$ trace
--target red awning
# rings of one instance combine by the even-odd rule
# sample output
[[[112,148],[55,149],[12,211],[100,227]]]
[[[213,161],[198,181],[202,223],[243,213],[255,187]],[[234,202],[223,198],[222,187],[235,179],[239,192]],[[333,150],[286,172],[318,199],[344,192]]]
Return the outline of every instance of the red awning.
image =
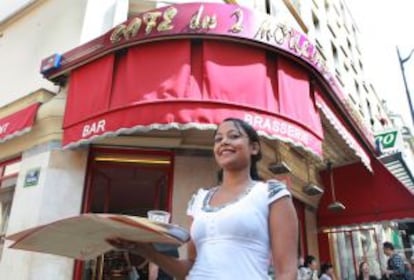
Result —
[[[341,122],[339,117],[331,110],[329,105],[323,99],[319,89],[315,87],[315,96],[316,104],[327,119],[331,125],[337,132],[341,137],[354,152],[356,156],[358,156],[362,162],[368,170],[372,171],[370,160],[370,158],[368,154],[362,147],[342,122]]]
[[[36,114],[39,107],[39,103],[35,103],[23,109],[5,117],[0,119],[0,143],[10,139],[16,136],[21,135],[30,131],[35,119]]]
[[[333,174],[336,200],[345,205],[346,209],[341,212],[331,212],[327,206],[333,202],[328,172],[322,172],[321,177],[323,182],[326,187],[318,209],[318,223],[319,227],[335,227],[345,225],[368,223],[395,220],[410,219],[414,219],[414,194],[407,188],[376,158],[371,158],[373,173],[371,173],[365,168],[361,162],[333,169]]]
[[[123,52],[108,55],[72,71],[70,80],[64,120],[63,146],[68,147],[90,143],[93,139],[121,134],[127,134],[152,130],[181,129],[197,128],[202,129],[215,129],[216,125],[228,117],[238,117],[250,123],[264,136],[271,139],[278,139],[303,148],[321,157],[323,136],[320,117],[310,90],[309,79],[306,71],[281,58],[268,56],[265,50],[250,47],[234,43],[212,41],[194,42],[187,40],[172,40],[174,41],[150,43],[128,48]]]

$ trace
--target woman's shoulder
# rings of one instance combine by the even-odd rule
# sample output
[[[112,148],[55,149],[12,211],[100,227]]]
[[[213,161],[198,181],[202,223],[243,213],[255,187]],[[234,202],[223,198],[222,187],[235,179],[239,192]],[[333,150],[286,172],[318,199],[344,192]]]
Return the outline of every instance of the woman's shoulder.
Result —
[[[188,201],[187,208],[187,214],[191,216],[195,213],[194,212],[195,208],[200,208],[202,205],[203,200],[206,198],[207,194],[215,188],[216,187],[206,187],[208,188],[203,187],[196,190],[191,196],[190,200]]]
[[[270,179],[270,180],[263,181],[259,181],[256,185],[255,187],[257,187],[262,190],[260,192],[264,193],[269,204],[277,200],[282,197],[286,196],[290,196],[290,193],[286,185],[282,182],[278,180],[274,179]]]

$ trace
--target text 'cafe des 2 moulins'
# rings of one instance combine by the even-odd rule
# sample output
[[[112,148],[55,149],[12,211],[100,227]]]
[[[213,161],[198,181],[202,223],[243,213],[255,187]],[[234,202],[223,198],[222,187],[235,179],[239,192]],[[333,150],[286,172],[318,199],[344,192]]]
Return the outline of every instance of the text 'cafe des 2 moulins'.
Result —
[[[281,23],[275,18],[233,5],[206,3],[200,4],[192,3],[168,6],[141,14],[114,28],[104,35],[61,55],[54,55],[42,61],[42,73],[48,79],[63,86],[66,101],[63,125],[62,150],[75,152],[84,157],[86,164],[80,164],[77,171],[84,175],[84,187],[77,190],[83,198],[80,207],[82,212],[110,212],[145,216],[148,209],[164,209],[172,212],[172,221],[185,226],[187,221],[185,213],[187,202],[197,187],[215,185],[217,168],[212,154],[212,142],[214,130],[223,119],[230,117],[241,118],[255,127],[261,135],[264,156],[260,164],[260,172],[264,179],[277,178],[285,182],[292,191],[300,222],[301,240],[301,254],[314,254],[322,261],[335,262],[334,246],[322,229],[345,225],[413,217],[413,197],[387,170],[377,158],[371,135],[350,113],[344,96],[334,78],[327,70],[314,45],[302,33]],[[75,279],[81,279],[86,264],[76,264]],[[396,212],[388,203],[384,204],[385,198],[396,200],[400,205]],[[342,202],[328,208],[337,199]],[[382,194],[373,189],[381,189]]]

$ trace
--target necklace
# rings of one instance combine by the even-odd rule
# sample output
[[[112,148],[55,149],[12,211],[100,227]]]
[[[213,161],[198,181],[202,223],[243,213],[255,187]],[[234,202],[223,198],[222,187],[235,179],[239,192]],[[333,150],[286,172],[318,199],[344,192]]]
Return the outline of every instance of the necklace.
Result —
[[[256,181],[252,181],[246,188],[244,191],[239,194],[236,198],[225,203],[221,204],[217,206],[212,206],[210,205],[210,201],[219,188],[219,186],[214,187],[211,189],[209,191],[205,197],[203,201],[202,209],[206,212],[215,212],[237,202],[249,194],[251,190],[255,185],[257,183]]]

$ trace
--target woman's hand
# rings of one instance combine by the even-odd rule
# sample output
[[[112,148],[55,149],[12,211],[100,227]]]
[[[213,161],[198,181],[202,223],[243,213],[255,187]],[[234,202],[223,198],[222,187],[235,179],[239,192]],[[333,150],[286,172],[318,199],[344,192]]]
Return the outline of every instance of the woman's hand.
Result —
[[[116,237],[112,238],[109,238],[105,240],[114,247],[119,250],[125,250],[133,254],[136,254],[141,256],[145,258],[151,258],[151,256],[153,256],[156,251],[152,245],[153,244],[140,242],[125,239]]]

